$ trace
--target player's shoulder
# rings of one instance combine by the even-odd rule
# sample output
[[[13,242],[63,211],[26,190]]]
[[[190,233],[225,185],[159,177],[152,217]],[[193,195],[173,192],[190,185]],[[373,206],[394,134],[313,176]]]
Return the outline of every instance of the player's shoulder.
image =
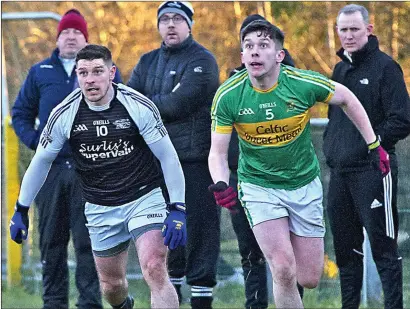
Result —
[[[144,95],[132,88],[125,85],[121,83],[116,84],[117,88],[117,98],[126,108],[130,112],[134,114],[135,113],[139,114],[144,111],[146,112],[150,112],[154,114],[155,118],[161,118],[158,110],[154,103],[148,98]]]
[[[214,97],[214,101],[218,101],[222,99],[223,98],[233,97],[234,98],[238,96],[242,91],[243,87],[245,86],[247,81],[249,80],[248,73],[246,69],[243,69],[232,76],[225,81],[218,89]]]
[[[72,92],[60,103],[53,109],[50,115],[50,117],[55,116],[53,117],[58,117],[66,115],[69,111],[74,109],[78,105],[82,98],[82,92],[80,88],[77,88]]]
[[[44,129],[44,136],[49,135],[53,132],[61,132],[70,128],[73,122],[78,109],[78,107],[82,98],[82,93],[80,88],[77,88],[71,93],[60,103],[52,110],[47,121],[47,123]],[[47,142],[47,138],[42,140]],[[55,128],[61,128],[56,130]]]
[[[288,83],[295,84],[301,86],[306,85],[304,86],[314,85],[326,87],[333,88],[333,82],[327,77],[320,73],[315,71],[296,68],[290,66],[282,65],[282,73]]]
[[[326,77],[322,74],[316,71],[304,69],[297,68],[290,66],[286,65],[282,65],[282,71],[285,75],[290,76],[296,76],[302,79],[307,79],[313,77],[322,77],[320,78],[329,79]]]
[[[126,99],[133,100],[138,102],[142,100],[148,100],[148,98],[144,96],[144,95],[132,88],[125,85],[126,84],[119,83],[117,85],[116,83],[118,94],[117,92],[117,97],[122,98],[122,96],[126,98]]]
[[[119,84],[116,84],[117,88],[117,98],[122,104],[127,105],[132,104],[130,105],[138,107],[150,105],[151,106],[155,104],[151,101],[151,100],[141,93],[132,88],[125,85],[121,83],[117,83]]]

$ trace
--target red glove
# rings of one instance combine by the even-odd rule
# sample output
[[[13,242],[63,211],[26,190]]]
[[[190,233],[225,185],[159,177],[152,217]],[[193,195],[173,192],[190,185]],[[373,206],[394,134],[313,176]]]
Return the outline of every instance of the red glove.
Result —
[[[213,184],[208,187],[209,191],[213,193],[217,204],[218,205],[222,207],[227,208],[231,213],[235,213],[236,211],[234,208],[235,204],[236,206],[236,201],[237,193],[232,187],[228,186],[225,182],[221,181],[219,181],[215,184]]]
[[[369,149],[369,151],[370,159],[375,166],[381,170],[382,174],[383,178],[384,177],[390,172],[390,168],[389,155],[384,149],[381,145],[379,139],[376,139],[376,141],[368,145]]]

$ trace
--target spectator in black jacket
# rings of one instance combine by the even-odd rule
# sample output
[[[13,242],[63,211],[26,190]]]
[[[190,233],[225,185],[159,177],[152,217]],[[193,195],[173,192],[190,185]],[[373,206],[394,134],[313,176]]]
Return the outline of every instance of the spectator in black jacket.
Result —
[[[339,11],[337,18],[337,29],[342,47],[336,54],[343,60],[336,65],[332,79],[346,86],[358,97],[365,109],[382,146],[390,156],[391,173],[383,176],[379,168],[374,166],[374,153],[368,152],[368,148],[357,130],[343,112],[339,109],[329,106],[329,122],[324,135],[324,151],[331,173],[328,195],[328,210],[330,225],[333,235],[337,264],[340,270],[342,308],[358,308],[360,303],[360,294],[363,277],[363,226],[367,231],[374,260],[380,276],[384,293],[384,308],[403,308],[403,297],[402,260],[398,252],[397,242],[398,224],[397,197],[398,166],[395,151],[395,144],[410,134],[410,103],[401,68],[391,57],[379,50],[378,38],[373,35],[373,25],[369,23],[368,11],[362,6],[352,4],[344,7]]]
[[[180,290],[184,275],[191,286],[191,308],[206,309],[211,308],[213,288],[216,284],[216,271],[220,242],[220,211],[207,187],[213,182],[208,169],[207,160],[210,148],[211,127],[210,110],[213,97],[219,85],[219,75],[217,63],[213,55],[193,39],[191,32],[194,10],[189,2],[169,1],[161,4],[158,9],[158,28],[163,41],[160,48],[144,54],[132,72],[128,85],[151,99],[157,106],[170,137],[177,151],[186,178],[186,199],[188,240],[186,250],[170,250],[168,262],[171,280],[181,297]]]
[[[244,209],[241,205],[238,199],[237,200],[235,211],[231,213],[231,220],[233,228],[237,237],[243,272],[245,283],[245,296],[246,298],[245,309],[264,309],[268,307],[267,271],[265,258],[257,242],[247,219]],[[236,189],[238,180],[237,173],[239,153],[239,147],[237,133],[233,130],[229,146],[228,159],[229,167],[231,172],[230,177],[230,185]],[[240,28],[240,32],[249,24],[256,20],[265,20],[264,17],[258,14],[252,14],[245,18]],[[294,67],[294,62],[289,52],[285,49],[285,57],[282,63]],[[246,65],[242,64],[230,72],[230,77],[244,69]],[[303,287],[298,284],[298,291],[303,299]]]

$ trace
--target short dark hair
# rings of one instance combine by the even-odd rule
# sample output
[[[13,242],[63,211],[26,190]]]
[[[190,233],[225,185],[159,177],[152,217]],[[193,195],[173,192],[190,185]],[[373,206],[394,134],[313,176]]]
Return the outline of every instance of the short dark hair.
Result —
[[[76,58],[76,62],[77,64],[79,60],[88,60],[103,59],[103,61],[108,65],[106,66],[111,66],[112,64],[112,56],[110,50],[106,47],[101,45],[89,44],[91,45],[87,45],[78,52]]]
[[[355,4],[351,4],[344,6],[338,13],[337,17],[337,21],[338,21],[341,14],[343,14],[350,15],[355,13],[356,12],[360,12],[362,16],[365,23],[365,24],[369,24],[369,14],[367,9],[363,6]]]
[[[241,34],[242,30],[252,22],[256,20],[267,20],[264,17],[258,14],[253,14],[248,16],[247,16],[242,23],[240,29],[239,33],[240,35],[239,40],[241,43]]]
[[[245,37],[245,36],[252,32],[258,32],[258,36],[263,36],[271,38],[275,43],[276,47],[280,49],[283,49],[284,39],[284,35],[282,31],[277,27],[272,24],[266,20],[255,20],[248,24],[241,32],[241,45],[243,41]]]

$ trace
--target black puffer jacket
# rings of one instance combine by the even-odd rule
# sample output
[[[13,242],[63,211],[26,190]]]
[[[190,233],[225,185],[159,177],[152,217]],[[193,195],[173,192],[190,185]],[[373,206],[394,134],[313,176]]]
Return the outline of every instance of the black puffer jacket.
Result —
[[[395,144],[410,134],[410,102],[402,71],[398,63],[379,49],[377,36],[371,35],[367,44],[360,50],[353,53],[351,59],[345,57],[343,48],[336,53],[343,60],[336,65],[331,79],[346,86],[357,96],[367,113],[375,133],[380,136],[382,146],[390,153],[391,166],[396,166]],[[353,170],[361,170],[370,168],[370,163],[368,157],[368,147],[359,132],[340,107],[330,105],[328,114],[329,122],[325,131],[323,148],[327,163],[330,167],[346,171]]]
[[[177,47],[169,48],[162,44],[160,48],[143,55],[133,71],[129,81],[128,85],[146,96],[154,102],[159,110],[170,137],[182,162],[189,162],[206,161],[209,153],[211,128],[210,109],[213,97],[219,85],[219,70],[214,56],[206,49],[194,40],[191,35]]]

